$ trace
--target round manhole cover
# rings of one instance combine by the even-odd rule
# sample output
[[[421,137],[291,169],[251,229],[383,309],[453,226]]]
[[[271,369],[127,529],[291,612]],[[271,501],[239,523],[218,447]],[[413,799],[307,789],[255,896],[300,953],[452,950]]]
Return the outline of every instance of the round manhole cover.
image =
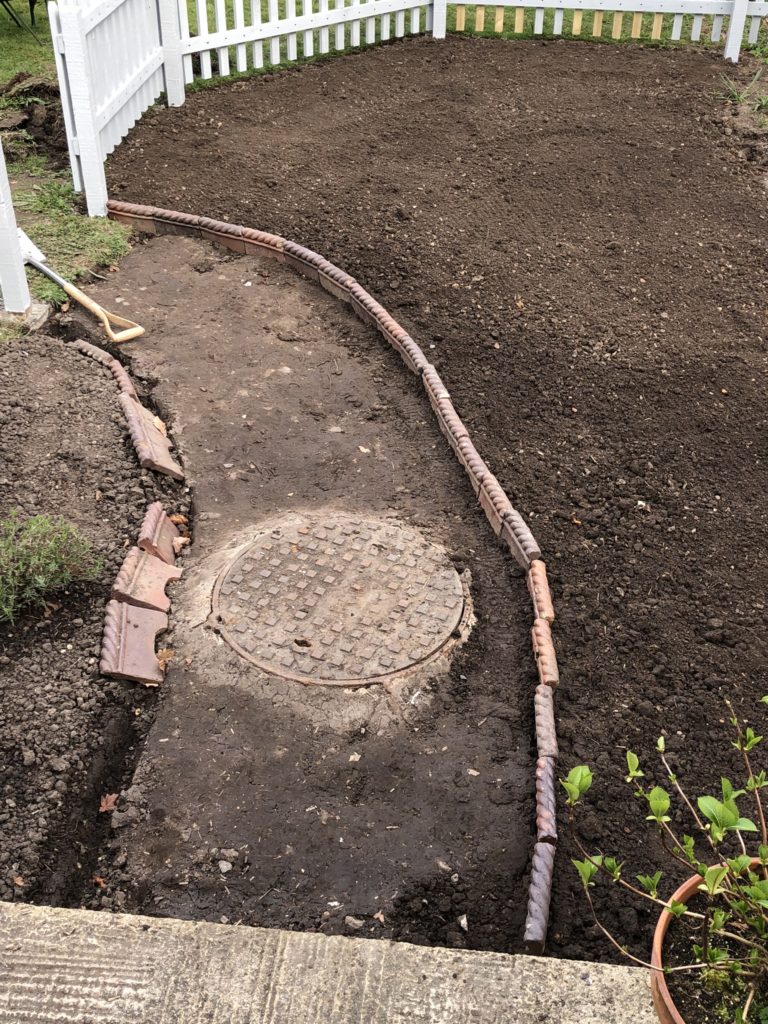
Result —
[[[221,634],[239,654],[269,672],[305,682],[352,686],[381,681],[434,657],[457,632],[465,614],[466,597],[461,579],[443,551],[415,530],[394,523],[335,513],[286,518],[264,526],[219,577],[213,594],[213,609]]]

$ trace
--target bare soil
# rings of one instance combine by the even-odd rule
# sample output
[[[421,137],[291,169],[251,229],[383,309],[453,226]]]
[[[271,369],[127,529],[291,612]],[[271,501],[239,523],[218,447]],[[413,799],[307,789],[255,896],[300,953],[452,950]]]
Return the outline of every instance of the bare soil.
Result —
[[[185,510],[189,501],[175,485],[140,470],[119,408],[117,384],[107,370],[58,338],[36,335],[0,345],[0,517],[16,510],[24,518],[39,514],[61,516],[88,537],[103,565],[100,579],[49,595],[48,609],[32,608],[13,623],[0,626],[0,898],[60,904],[93,887],[94,857],[109,822],[99,812],[100,795],[118,790],[132,771],[134,756],[153,714],[152,694],[101,678],[98,667],[104,606],[128,545],[134,542],[147,505],[157,498]]]
[[[410,42],[189,96],[184,107],[147,115],[108,163],[113,196],[188,211],[272,230],[317,249],[368,285],[429,351],[480,448],[538,536],[550,565],[558,610],[557,637],[563,679],[557,699],[563,767],[589,761],[599,775],[589,812],[579,822],[583,839],[633,858],[632,869],[649,868],[655,859],[640,807],[628,798],[621,779],[627,746],[650,762],[656,735],[666,732],[673,762],[695,792],[711,788],[732,767],[721,723],[724,694],[751,718],[764,686],[766,631],[766,346],[768,303],[765,135],[743,110],[723,99],[722,62],[716,54],[539,41],[453,40]],[[550,949],[559,955],[606,958],[611,953],[591,926],[568,859],[573,851],[566,840],[559,846]],[[649,947],[653,916],[600,892],[596,896],[609,925],[643,954]],[[746,83],[756,68],[747,60],[731,73]]]
[[[375,332],[325,291],[269,260],[233,256],[195,240],[167,235],[134,249],[107,282],[90,290],[108,308],[123,309],[148,329],[143,339],[123,347],[139,371],[158,381],[152,395],[172,426],[194,494],[194,540],[184,559],[185,577],[172,591],[172,630],[163,642],[174,651],[155,721],[130,787],[124,789],[97,867],[106,887],[82,894],[91,907],[120,907],[149,914],[378,937],[470,948],[508,950],[520,947],[526,900],[526,872],[533,839],[533,692],[536,680],[530,649],[530,607],[519,571],[496,543],[460,467],[443,441],[422,388]],[[376,684],[358,689],[309,685],[265,673],[238,655],[208,625],[216,574],[264,522],[289,513],[340,511],[403,523],[444,548],[457,571],[468,574],[476,624],[449,664],[436,663],[388,690]]]

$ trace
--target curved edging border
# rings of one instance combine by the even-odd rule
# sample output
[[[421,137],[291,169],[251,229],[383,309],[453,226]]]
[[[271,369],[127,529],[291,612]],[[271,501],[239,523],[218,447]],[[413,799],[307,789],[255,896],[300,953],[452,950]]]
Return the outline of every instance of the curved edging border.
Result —
[[[420,377],[441,431],[468,475],[471,486],[495,534],[526,573],[533,609],[532,645],[539,678],[534,704],[537,746],[536,781],[536,841],[533,852],[524,940],[529,952],[542,953],[546,938],[556,845],[556,763],[558,755],[554,711],[554,690],[560,681],[551,630],[555,615],[544,562],[538,544],[526,523],[476,449],[435,367],[431,365],[418,344],[355,279],[314,251],[273,234],[203,217],[110,199],[107,205],[108,216],[147,234],[185,234],[217,243],[237,253],[266,255],[319,282],[326,291],[350,304],[360,319],[375,326],[414,374]]]

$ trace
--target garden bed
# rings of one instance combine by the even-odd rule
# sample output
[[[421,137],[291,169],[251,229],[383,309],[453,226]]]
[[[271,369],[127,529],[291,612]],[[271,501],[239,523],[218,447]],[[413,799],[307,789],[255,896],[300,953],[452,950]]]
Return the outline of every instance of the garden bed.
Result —
[[[713,787],[730,760],[712,761],[724,692],[749,716],[764,688],[765,642],[765,358],[768,310],[765,133],[745,103],[726,100],[720,59],[706,52],[614,48],[580,43],[451,39],[440,43],[415,41],[189,96],[184,107],[150,113],[110,160],[109,177],[113,197],[198,213],[277,232],[321,251],[368,286],[431,354],[475,440],[540,541],[554,580],[562,680],[557,699],[562,765],[587,760],[599,770],[592,812],[581,820],[585,840],[637,853],[637,870],[652,866],[640,808],[628,803],[621,779],[626,746],[649,760],[657,734],[666,730],[672,763],[698,791]],[[585,926],[586,910],[561,843],[552,913],[551,948],[562,955],[607,957],[606,944]],[[610,903],[606,917],[625,940],[648,949],[652,919]],[[756,70],[747,61],[732,73],[746,86]]]
[[[94,887],[95,855],[109,817],[99,813],[101,795],[117,791],[132,771],[134,755],[153,714],[154,694],[101,678],[98,669],[104,608],[114,578],[150,502],[160,498],[185,508],[187,501],[178,488],[139,469],[118,404],[118,388],[109,372],[57,338],[36,335],[4,343],[0,349],[0,517],[60,516],[91,542],[101,563],[97,578],[45,596],[50,604],[23,612],[12,624],[0,623],[0,862],[0,898],[65,903]]]

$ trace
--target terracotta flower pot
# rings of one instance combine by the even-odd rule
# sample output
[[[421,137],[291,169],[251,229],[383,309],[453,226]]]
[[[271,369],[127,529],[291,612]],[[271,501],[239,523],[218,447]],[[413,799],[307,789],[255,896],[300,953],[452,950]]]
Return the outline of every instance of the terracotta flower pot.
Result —
[[[654,969],[651,972],[651,988],[654,1007],[661,1024],[687,1024],[675,1006],[668,988],[665,975],[661,969],[663,965],[663,944],[673,916],[664,910],[658,920],[654,935],[651,962]],[[676,890],[670,899],[685,904],[695,895],[703,879],[697,875],[691,877]],[[760,864],[759,859],[753,857],[752,868]]]
[[[668,988],[665,973],[660,969],[663,965],[663,946],[668,928],[674,916],[663,910],[658,920],[654,934],[651,962],[654,969],[651,972],[651,988],[654,1007],[661,1024],[685,1024],[685,1021],[675,1006]],[[695,894],[702,881],[701,876],[696,875],[691,877],[674,892],[672,899],[685,904]]]

